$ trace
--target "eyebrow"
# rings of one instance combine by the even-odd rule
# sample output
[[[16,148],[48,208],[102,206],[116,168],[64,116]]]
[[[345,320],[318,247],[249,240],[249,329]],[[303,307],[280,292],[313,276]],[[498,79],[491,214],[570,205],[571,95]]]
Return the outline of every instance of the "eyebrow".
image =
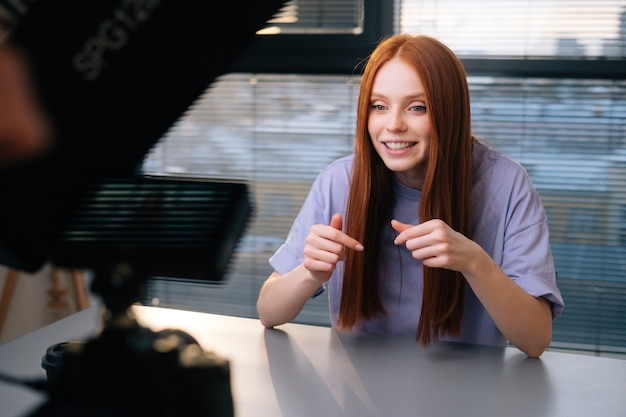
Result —
[[[421,99],[425,99],[425,94],[424,92],[421,92],[406,96],[406,98],[413,100]],[[386,94],[375,93],[377,92],[372,91],[371,95],[370,93],[370,98],[386,98]]]

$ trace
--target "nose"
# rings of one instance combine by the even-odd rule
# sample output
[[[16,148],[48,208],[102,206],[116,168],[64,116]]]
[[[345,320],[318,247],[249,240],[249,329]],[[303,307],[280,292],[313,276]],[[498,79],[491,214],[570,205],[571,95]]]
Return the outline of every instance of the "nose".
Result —
[[[389,113],[389,119],[387,125],[387,129],[391,132],[404,131],[406,128],[406,124],[404,119],[404,115],[402,111],[393,111]]]

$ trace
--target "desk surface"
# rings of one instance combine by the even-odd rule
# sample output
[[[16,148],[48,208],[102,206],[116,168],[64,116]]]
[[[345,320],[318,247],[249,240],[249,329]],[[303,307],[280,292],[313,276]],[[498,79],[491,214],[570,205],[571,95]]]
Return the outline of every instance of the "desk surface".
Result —
[[[236,417],[381,416],[482,416],[557,416],[570,417],[583,416],[626,417],[626,364],[624,360],[546,351],[539,359],[529,359],[516,348],[497,348],[448,343],[436,344],[426,349],[409,338],[345,335],[325,327],[290,324],[267,330],[262,327],[258,320],[150,307],[133,307],[139,322],[156,331],[169,328],[181,329],[193,335],[207,351],[212,351],[230,361],[231,381]],[[23,377],[45,377],[40,360],[47,347],[55,343],[89,337],[98,326],[98,310],[92,307],[0,347],[0,372]],[[4,417],[22,417],[45,398],[28,390],[0,382],[0,415]]]

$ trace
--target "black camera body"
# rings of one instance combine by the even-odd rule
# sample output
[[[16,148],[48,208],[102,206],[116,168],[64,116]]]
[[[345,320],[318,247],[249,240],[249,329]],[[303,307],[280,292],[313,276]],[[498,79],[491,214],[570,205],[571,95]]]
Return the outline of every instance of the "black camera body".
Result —
[[[107,324],[102,334],[89,341],[71,341],[50,346],[42,360],[42,365],[47,371],[50,400],[31,415],[35,417],[157,416],[166,417],[184,417],[201,416],[232,417],[234,413],[230,382],[230,370],[228,361],[211,352],[204,351],[193,337],[179,330],[166,330],[155,332],[140,326],[131,318],[119,319]]]

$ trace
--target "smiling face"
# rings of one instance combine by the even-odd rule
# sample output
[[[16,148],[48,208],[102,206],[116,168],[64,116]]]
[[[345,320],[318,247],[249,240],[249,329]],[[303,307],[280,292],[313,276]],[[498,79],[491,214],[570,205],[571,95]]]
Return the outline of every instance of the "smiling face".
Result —
[[[414,68],[399,58],[394,58],[381,66],[374,79],[370,101],[370,108],[368,116],[368,131],[375,150],[383,161],[387,168],[391,170],[401,183],[412,188],[422,189],[424,181],[424,175],[428,160],[430,145],[430,124],[428,115],[424,89],[419,76]]]

